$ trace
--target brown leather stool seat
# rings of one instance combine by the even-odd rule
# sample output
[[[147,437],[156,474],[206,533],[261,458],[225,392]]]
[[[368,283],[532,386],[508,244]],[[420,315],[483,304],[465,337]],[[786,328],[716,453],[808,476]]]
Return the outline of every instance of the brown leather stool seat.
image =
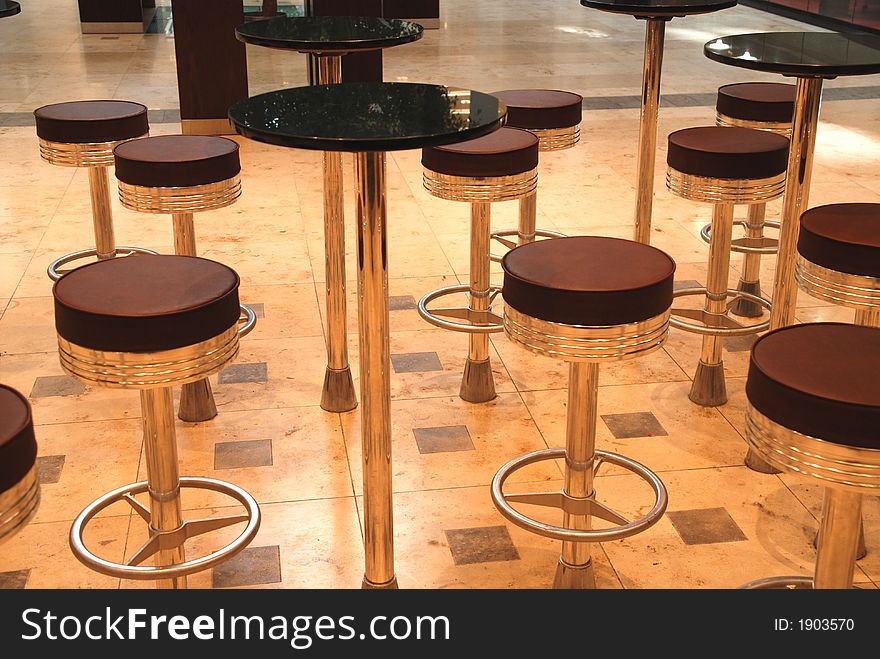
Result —
[[[686,174],[710,178],[733,179],[765,179],[782,174],[786,171],[790,141],[785,136],[749,128],[708,126],[680,130],[669,134],[667,161],[670,167]]]
[[[240,316],[239,277],[231,268],[213,261],[196,257],[169,255],[122,257],[98,262],[75,269],[60,279],[54,286],[56,328],[60,337],[76,345],[102,351],[137,353],[165,351],[196,344],[220,335],[238,322]]]
[[[240,173],[239,145],[232,140],[222,137],[179,135],[150,137],[117,145],[114,151],[117,178],[123,183],[145,187],[190,187],[210,184],[233,178]]]
[[[558,323],[595,327],[620,325],[642,321],[665,313],[671,306],[675,263],[667,254],[653,247],[627,240],[605,237],[580,236],[560,238],[523,245],[507,253],[501,263],[504,271],[503,296],[506,304],[527,316]]]
[[[834,271],[880,278],[880,203],[843,203],[815,207],[802,214],[800,221],[800,231],[798,243],[798,253],[811,262]]]
[[[750,404],[766,417],[787,428],[823,440],[856,447],[880,449],[880,386],[877,375],[880,371],[880,329],[847,324],[829,323],[814,323],[787,327],[768,333],[754,344],[751,355],[746,391]]]
[[[536,168],[538,163],[538,138],[530,132],[516,128],[504,127],[488,135],[475,139],[447,146],[426,148],[422,151],[422,164],[427,169],[447,175],[465,177],[499,177],[524,173]]]
[[[503,101],[508,109],[506,126],[525,129],[553,129],[571,127],[579,124],[582,119],[582,97],[575,93],[557,90],[524,89],[499,91],[492,94]]]
[[[752,82],[731,84],[720,87],[717,96],[716,109],[718,113],[732,118],[748,121],[780,123],[789,123],[793,120],[796,89],[796,85],[771,82]]]
[[[0,493],[6,492],[19,483],[35,465],[37,450],[30,405],[25,397],[14,389],[5,385],[0,385]]]
[[[34,111],[36,131],[39,138],[52,142],[79,144],[115,142],[140,137],[149,132],[147,108],[139,103],[126,101],[104,100],[93,100],[60,103],[43,106]]]

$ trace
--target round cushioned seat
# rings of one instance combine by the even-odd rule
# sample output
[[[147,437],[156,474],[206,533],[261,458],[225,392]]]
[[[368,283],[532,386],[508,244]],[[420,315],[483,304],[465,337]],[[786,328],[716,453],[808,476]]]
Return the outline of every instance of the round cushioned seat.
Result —
[[[716,110],[720,114],[737,119],[749,121],[781,123],[790,123],[793,119],[796,90],[796,85],[771,82],[758,82],[754,83],[739,83],[722,86],[718,91]]]
[[[528,316],[552,322],[593,327],[620,325],[646,320],[666,312],[671,306],[675,263],[667,254],[651,246],[617,238],[581,236],[541,241],[517,247],[506,254],[502,261],[504,278],[502,294],[507,305]]]
[[[114,151],[117,178],[123,183],[146,187],[187,187],[205,185],[233,178],[240,173],[239,145],[232,140],[221,137],[178,135],[170,135],[145,138],[124,143],[117,146]]]
[[[669,134],[667,162],[670,167],[681,172],[702,177],[743,180],[770,178],[786,172],[790,140],[781,135],[749,128],[709,126],[684,129]]]
[[[8,386],[0,385],[0,493],[7,491],[21,481],[35,465],[37,450],[30,405],[20,393]]]
[[[516,128],[504,127],[494,132],[479,138],[447,146],[426,148],[422,153],[422,165],[429,170],[443,174],[465,177],[496,177],[514,175],[527,172],[537,167],[538,159],[538,138],[530,132]]]
[[[147,108],[141,104],[127,101],[100,100],[61,103],[43,106],[34,111],[36,131],[39,138],[52,142],[80,144],[115,142],[140,137],[149,132]]]
[[[786,327],[766,334],[755,343],[752,350],[746,390],[750,404],[766,417],[787,428],[819,439],[856,447],[880,449],[880,386],[877,379],[880,372],[880,329],[855,325],[832,323],[815,323]]]
[[[810,262],[835,271],[880,278],[880,204],[870,203],[845,203],[814,207],[801,215],[798,252]]]
[[[575,93],[556,90],[504,90],[491,94],[504,102],[508,109],[507,126],[525,129],[537,129],[541,130],[565,128],[579,125],[582,119],[582,97]]]
[[[54,286],[56,328],[60,337],[82,347],[105,351],[138,353],[170,350],[199,343],[220,335],[238,322],[240,314],[239,297],[239,277],[231,268],[211,260],[185,256],[156,255],[120,258],[96,262],[76,269],[62,277]]]

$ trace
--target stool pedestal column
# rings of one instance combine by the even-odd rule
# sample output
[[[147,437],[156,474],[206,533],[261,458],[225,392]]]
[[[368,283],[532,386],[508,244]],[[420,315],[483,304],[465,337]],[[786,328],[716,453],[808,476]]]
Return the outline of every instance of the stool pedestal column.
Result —
[[[737,290],[757,296],[761,296],[760,277],[761,254],[750,252],[744,255],[742,265],[742,271]],[[750,240],[759,241],[764,237],[764,227],[766,211],[766,204],[749,204],[747,219],[745,226],[745,237]],[[762,309],[760,305],[746,298],[739,298],[734,304],[731,310],[734,314],[750,318],[762,316]]]
[[[521,199],[519,203],[518,245],[530,243],[535,241],[537,230],[537,190]]]
[[[822,521],[818,541],[818,549],[814,583],[815,589],[848,589],[852,587],[858,541],[862,537],[861,520],[862,494],[834,488],[826,488],[823,506]]]
[[[468,310],[478,313],[489,311],[492,292],[490,288],[490,273],[491,207],[488,202],[471,203],[470,268],[470,285]],[[494,381],[489,356],[489,336],[484,333],[470,333],[469,338],[469,350],[460,390],[460,397],[466,401],[476,403],[489,401],[496,397]]]
[[[183,525],[180,495],[180,482],[176,441],[174,427],[172,389],[167,387],[156,389],[141,390],[141,401],[143,416],[145,454],[151,513],[150,524],[152,529],[160,534],[179,530]],[[185,562],[183,543],[171,548],[160,548],[156,555],[156,566],[176,565]],[[188,586],[186,576],[157,580],[156,584],[158,589],[184,589]]]
[[[341,152],[323,152],[323,195],[326,305],[327,325],[327,351],[328,359],[320,404],[323,410],[334,412],[345,412],[358,407],[348,356],[346,323],[347,307],[346,297],[345,236],[342,158]],[[318,67],[318,84],[339,84],[342,80],[341,55],[319,55],[314,57]]]
[[[112,258],[116,255],[116,248],[112,215],[112,208],[108,172],[107,167],[102,166],[98,167],[88,167],[90,194],[97,258],[101,260]]]
[[[593,484],[597,411],[598,381],[599,367],[598,363],[569,362],[569,379],[564,494],[574,500],[581,500],[587,507],[595,495]],[[596,585],[589,543],[564,541],[554,580],[554,589],[595,589]],[[563,527],[576,530],[590,530],[592,526],[591,516],[587,514],[574,514],[566,511],[563,515]]]
[[[189,422],[200,422],[212,419],[218,414],[210,383],[206,378],[198,381],[182,385],[178,416],[181,420]],[[197,256],[194,222],[194,213],[172,213],[175,255]]]

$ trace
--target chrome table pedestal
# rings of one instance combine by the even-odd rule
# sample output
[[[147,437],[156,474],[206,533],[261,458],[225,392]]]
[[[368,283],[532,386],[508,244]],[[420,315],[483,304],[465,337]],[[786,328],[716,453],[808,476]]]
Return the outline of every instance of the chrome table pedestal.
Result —
[[[488,134],[501,126],[507,110],[495,97],[477,92],[432,85],[401,83],[345,84],[305,87],[270,92],[243,101],[230,108],[230,118],[239,133],[257,141],[289,147],[323,151],[346,151],[354,153],[356,174],[358,297],[365,558],[364,588],[397,588],[394,563],[391,412],[390,405],[390,348],[388,292],[387,215],[385,171],[386,152],[461,142]]]

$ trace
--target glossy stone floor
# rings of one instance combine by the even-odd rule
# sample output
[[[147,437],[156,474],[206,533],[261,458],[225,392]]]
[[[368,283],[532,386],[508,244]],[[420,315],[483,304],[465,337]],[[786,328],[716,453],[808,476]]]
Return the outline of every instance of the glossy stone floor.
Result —
[[[232,265],[241,275],[243,300],[257,305],[262,317],[234,365],[213,379],[220,416],[208,424],[177,424],[182,474],[225,478],[245,488],[263,505],[264,524],[252,547],[231,563],[189,579],[198,587],[359,587],[363,571],[359,413],[329,414],[317,407],[325,363],[320,156],[241,141],[244,195],[233,207],[196,216],[200,254]],[[0,163],[0,380],[30,395],[38,428],[43,503],[33,523],[0,549],[0,587],[135,587],[91,572],[74,560],[66,543],[71,521],[88,502],[115,487],[144,477],[138,398],[133,392],[85,387],[61,374],[56,352],[48,262],[92,241],[86,173],[41,163],[29,113],[43,103],[90,98],[127,98],[149,104],[155,135],[179,130],[173,40],[167,35],[80,36],[73,2],[30,0],[21,16],[0,21]],[[467,339],[424,324],[414,302],[432,288],[467,281],[468,208],[432,198],[422,189],[419,152],[402,152],[388,157],[395,532],[398,579],[402,587],[541,588],[551,584],[559,546],[504,523],[489,499],[489,482],[499,466],[520,453],[564,443],[565,365],[531,355],[497,334],[490,339],[498,399],[483,405],[464,404],[457,396]],[[670,491],[669,512],[655,527],[636,537],[595,547],[598,579],[602,588],[732,588],[753,578],[810,572],[821,492],[795,478],[756,474],[742,466],[744,387],[749,341],[731,342],[725,354],[731,402],[717,410],[697,407],[686,399],[700,340],[675,331],[664,349],[644,359],[603,368],[599,401],[598,444],[639,460],[658,472]],[[437,82],[491,91],[507,87],[536,86],[576,90],[586,96],[582,143],[574,150],[542,156],[539,224],[569,233],[629,237],[633,204],[643,23],[561,2],[443,0],[442,29],[427,32],[423,41],[391,51],[386,58],[387,79]],[[711,210],[673,197],[663,185],[665,135],[675,129],[712,122],[716,86],[736,80],[767,79],[709,62],[701,55],[701,43],[725,33],[809,28],[754,10],[740,7],[721,14],[673,21],[668,30],[652,242],[677,259],[679,282],[705,281],[707,248],[698,235]],[[880,79],[868,77],[828,82],[810,202],[880,201]],[[120,560],[144,542],[145,528],[121,506],[96,519],[88,539],[106,558]],[[299,55],[249,48],[252,92],[305,83],[305,61]],[[133,214],[113,201],[118,241],[168,252],[172,244],[170,217]],[[650,493],[636,478],[608,470],[596,482],[602,500],[627,515],[647,511]],[[860,562],[855,579],[867,588],[880,583],[880,503],[871,497],[865,503],[869,556]],[[547,463],[522,474],[518,489],[549,489],[561,486],[560,466]],[[801,294],[799,320],[850,319],[849,314]],[[189,515],[223,513],[216,498],[194,495],[184,500]],[[493,208],[496,227],[513,226],[517,207],[509,202]],[[357,374],[356,302],[352,294],[349,319],[351,357]],[[194,541],[190,555],[216,548],[227,536]],[[355,276],[353,222],[348,222],[348,273]],[[769,290],[773,268],[768,258],[762,275]]]

